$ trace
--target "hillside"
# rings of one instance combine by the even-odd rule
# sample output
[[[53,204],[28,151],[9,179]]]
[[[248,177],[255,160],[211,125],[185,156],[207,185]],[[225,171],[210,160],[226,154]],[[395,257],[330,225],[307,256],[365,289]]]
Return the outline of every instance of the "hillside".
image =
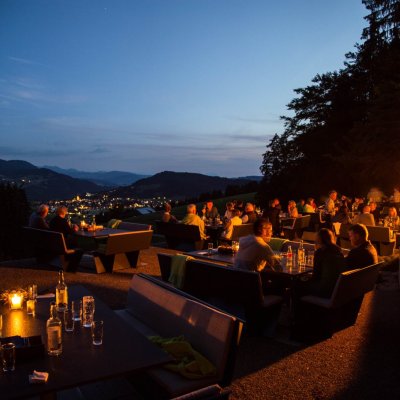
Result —
[[[0,159],[0,181],[12,182],[22,186],[25,190],[29,200],[46,201],[50,199],[69,199],[79,194],[83,194],[87,192],[100,192],[103,188],[89,181],[80,179],[76,179],[69,176],[57,173],[46,168],[39,168],[25,161],[15,160],[6,161]]]
[[[129,186],[116,189],[111,192],[117,197],[137,197],[141,198],[164,197],[179,200],[187,198],[197,197],[201,194],[219,190],[224,192],[228,185],[243,185],[249,182],[249,180],[240,178],[234,179],[219,177],[214,177],[196,173],[178,172],[164,171],[148,178],[142,179]]]
[[[122,171],[107,171],[87,172],[74,169],[65,169],[55,166],[45,166],[42,168],[46,168],[58,173],[64,174],[74,178],[87,180],[92,182],[98,185],[108,187],[113,187],[131,185],[137,181],[141,179],[149,177],[151,175],[143,175]]]

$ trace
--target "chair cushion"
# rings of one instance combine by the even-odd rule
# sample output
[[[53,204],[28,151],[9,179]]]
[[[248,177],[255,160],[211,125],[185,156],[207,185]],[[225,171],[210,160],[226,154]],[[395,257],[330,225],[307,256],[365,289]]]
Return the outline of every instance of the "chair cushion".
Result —
[[[279,304],[283,301],[283,298],[281,296],[273,295],[265,295],[264,298],[263,306],[266,307],[268,307]]]
[[[324,298],[316,296],[311,295],[307,295],[300,298],[301,301],[308,303],[314,304],[324,308],[331,308],[332,306],[332,300],[329,298]]]

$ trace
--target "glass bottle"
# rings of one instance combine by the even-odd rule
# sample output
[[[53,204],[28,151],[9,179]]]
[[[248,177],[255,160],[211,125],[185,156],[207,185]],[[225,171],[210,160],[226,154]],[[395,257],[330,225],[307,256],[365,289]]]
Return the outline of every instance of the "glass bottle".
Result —
[[[92,224],[91,222],[92,229],[95,229],[96,227],[96,217],[94,213],[92,216]]]
[[[47,341],[47,350],[49,355],[60,355],[62,352],[62,324],[60,319],[58,318],[56,305],[53,301],[50,306],[50,317],[47,321],[46,325]]]
[[[286,266],[291,268],[293,265],[293,254],[291,246],[288,246],[287,253],[287,259]]]
[[[305,265],[305,252],[303,244],[303,240],[301,240],[300,243],[298,250],[298,265],[301,267]]]
[[[60,312],[64,312],[68,307],[68,289],[66,284],[65,283],[63,270],[59,270],[59,276],[58,283],[56,287],[56,303],[57,311]]]

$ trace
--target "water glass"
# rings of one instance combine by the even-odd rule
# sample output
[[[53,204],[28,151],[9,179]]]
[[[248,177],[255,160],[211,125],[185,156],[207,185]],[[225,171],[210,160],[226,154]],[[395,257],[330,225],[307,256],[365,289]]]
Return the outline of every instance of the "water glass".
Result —
[[[34,316],[35,315],[36,301],[35,299],[28,299],[26,305],[27,303],[27,314],[30,315]]]
[[[74,324],[75,322],[73,317],[73,313],[72,306],[64,311],[64,328],[66,332],[73,332],[74,330]]]
[[[311,267],[313,267],[314,263],[314,252],[310,252],[312,251],[308,252],[307,256],[306,257],[306,266]]]
[[[92,325],[95,309],[95,302],[93,297],[91,296],[84,296],[82,302],[82,319],[83,327],[88,328],[90,328]]]
[[[80,300],[76,300],[71,302],[71,307],[74,321],[81,321],[82,307],[82,301]]]
[[[103,340],[103,328],[104,322],[102,321],[93,321],[91,325],[92,339],[93,346],[94,345],[101,345]]]
[[[210,242],[208,244],[208,255],[212,255],[213,251],[213,244],[214,243]]]
[[[35,284],[28,286],[28,298],[31,300],[36,300],[37,296],[37,285]]]
[[[6,372],[11,372],[15,370],[15,344],[11,343],[6,343],[1,346],[2,353],[2,357],[3,371]]]

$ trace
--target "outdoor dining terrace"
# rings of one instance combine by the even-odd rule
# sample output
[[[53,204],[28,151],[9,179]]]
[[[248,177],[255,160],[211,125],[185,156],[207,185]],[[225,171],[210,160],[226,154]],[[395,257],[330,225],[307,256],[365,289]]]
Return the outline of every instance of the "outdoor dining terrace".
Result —
[[[400,395],[398,362],[400,358],[400,348],[397,344],[400,333],[399,309],[400,294],[397,271],[384,272],[376,288],[365,296],[355,325],[334,334],[332,338],[320,341],[311,345],[291,340],[287,330],[288,307],[283,305],[279,323],[274,337],[242,334],[233,371],[233,379],[230,385],[231,399],[387,399],[397,399]],[[127,305],[127,294],[134,274],[144,273],[160,279],[161,274],[158,258],[159,253],[174,255],[176,251],[154,246],[140,251],[137,267],[119,270],[112,273],[95,274],[92,257],[84,255],[77,273],[65,273],[67,285],[71,286],[78,284],[85,287],[111,309],[124,309]],[[39,292],[53,290],[57,282],[57,269],[44,265],[38,265],[33,258],[0,263],[0,292],[17,287],[25,287],[32,283],[37,283]],[[69,389],[58,393],[59,398],[72,399],[77,398],[98,399],[143,398],[126,380],[119,378]],[[103,341],[111,340],[109,332]],[[118,332],[114,332],[112,338],[118,338]]]

